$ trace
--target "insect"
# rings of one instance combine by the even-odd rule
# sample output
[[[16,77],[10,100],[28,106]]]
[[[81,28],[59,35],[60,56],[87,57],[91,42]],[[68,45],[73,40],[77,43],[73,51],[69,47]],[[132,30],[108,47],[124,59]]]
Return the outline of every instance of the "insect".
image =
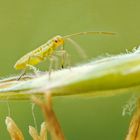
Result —
[[[63,51],[64,49],[64,47],[63,47],[66,40],[70,41],[74,45],[78,46],[71,38],[71,37],[79,35],[94,34],[109,35],[113,35],[116,33],[108,32],[95,32],[89,31],[91,32],[81,32],[68,35],[64,36],[62,36],[58,35],[54,37],[44,44],[40,46],[34,50],[26,54],[18,60],[14,66],[15,69],[18,70],[23,70],[23,74],[19,77],[19,79],[24,75],[26,70],[28,67],[34,69],[35,69],[34,65],[36,65],[41,62],[47,58],[49,58],[53,55],[57,48],[62,47]],[[62,69],[64,66],[64,61],[62,64]],[[81,51],[82,53],[82,50]]]

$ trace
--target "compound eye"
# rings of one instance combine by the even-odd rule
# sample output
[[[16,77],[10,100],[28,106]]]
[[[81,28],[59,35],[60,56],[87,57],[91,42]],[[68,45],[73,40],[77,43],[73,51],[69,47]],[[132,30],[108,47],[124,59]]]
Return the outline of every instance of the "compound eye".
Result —
[[[58,40],[57,39],[54,40],[56,44],[57,42],[58,44]]]

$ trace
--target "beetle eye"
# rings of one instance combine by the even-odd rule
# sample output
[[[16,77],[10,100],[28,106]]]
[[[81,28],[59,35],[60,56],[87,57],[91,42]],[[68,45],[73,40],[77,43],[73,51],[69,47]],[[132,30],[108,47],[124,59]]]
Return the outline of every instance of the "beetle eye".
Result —
[[[58,41],[58,40],[54,40],[56,44]]]

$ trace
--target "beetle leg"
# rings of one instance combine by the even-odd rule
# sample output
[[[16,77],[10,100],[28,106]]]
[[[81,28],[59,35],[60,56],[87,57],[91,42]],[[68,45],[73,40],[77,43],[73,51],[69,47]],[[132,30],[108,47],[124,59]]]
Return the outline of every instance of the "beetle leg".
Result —
[[[63,70],[65,63],[66,65],[66,60],[68,60],[69,56],[69,55],[66,50],[58,50],[60,51],[55,51],[56,53],[56,55],[61,56],[61,67]]]
[[[24,69],[21,74],[18,78],[17,80],[20,80],[26,73],[26,69]]]
[[[35,55],[31,55],[33,56],[29,56],[28,61],[26,65],[28,68],[29,66],[29,69],[33,70],[36,75],[38,74],[39,70],[37,68],[30,64],[30,59],[33,58],[37,58],[41,60],[42,62],[43,58],[41,56]]]
[[[49,66],[49,78],[50,80],[50,76],[52,71],[53,61],[54,63],[54,58],[55,57],[51,56],[49,58],[50,63]]]

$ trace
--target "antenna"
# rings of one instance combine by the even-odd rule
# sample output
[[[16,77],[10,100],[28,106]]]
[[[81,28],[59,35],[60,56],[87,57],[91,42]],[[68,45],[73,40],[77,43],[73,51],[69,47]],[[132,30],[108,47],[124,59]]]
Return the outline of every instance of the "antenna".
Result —
[[[72,45],[76,48],[79,53],[83,58],[87,58],[87,56],[85,52],[84,51],[77,42],[72,39],[71,38],[71,37],[79,35],[86,35],[90,34],[94,35],[92,34],[97,35],[114,35],[117,33],[109,32],[104,32],[100,31],[102,32],[98,31],[99,32],[93,31],[89,31],[85,32],[81,32],[75,33],[68,35],[63,36],[63,38],[70,42],[72,44],[74,44]]]
[[[90,32],[81,32],[75,33],[68,35],[62,36],[65,38],[67,38],[79,35],[84,35],[89,34],[102,35],[115,35],[117,33],[109,32],[102,32],[98,31],[100,32],[92,31],[88,31]]]
[[[70,42],[70,43],[74,45],[74,46],[77,50],[79,53],[84,59],[88,57],[87,56],[85,52],[77,42],[72,39],[68,37],[65,39]]]

